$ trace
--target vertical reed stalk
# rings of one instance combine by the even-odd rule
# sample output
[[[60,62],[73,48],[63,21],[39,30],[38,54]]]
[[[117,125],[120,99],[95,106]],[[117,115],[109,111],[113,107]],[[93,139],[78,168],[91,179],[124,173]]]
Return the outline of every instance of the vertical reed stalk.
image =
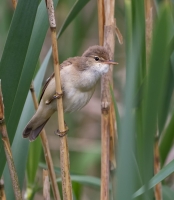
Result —
[[[17,5],[17,1],[16,0],[12,0],[13,9],[15,10]]]
[[[109,135],[107,131],[107,120],[103,112],[104,112],[102,109],[101,118],[101,184],[100,199],[102,200],[102,199],[106,200],[109,199],[109,193],[108,189],[109,179]],[[105,18],[104,11],[104,0],[98,0],[98,18],[99,36],[99,43],[102,47],[103,46],[104,40],[104,20],[105,22],[104,16]],[[101,100],[102,103],[103,99],[103,97]],[[102,87],[103,89],[103,84]]]
[[[7,162],[9,169],[12,182],[13,189],[14,191],[15,199],[18,200],[22,200],[22,195],[20,190],[19,183],[17,175],[15,168],[15,167],[12,155],[10,144],[6,127],[4,113],[4,109],[3,98],[1,88],[1,79],[0,82],[0,132],[3,143],[5,153],[7,161]]]
[[[112,100],[111,101],[109,116],[109,120],[110,134],[110,147],[109,156],[110,166],[110,170],[114,170],[116,167],[116,156],[115,151],[117,143],[117,136],[116,119],[114,107]]]
[[[110,142],[113,142],[114,135],[115,131],[114,130],[114,126],[113,126],[115,122],[113,118],[113,111],[110,109],[114,109],[113,108],[111,104],[110,87],[110,82],[112,86],[112,67],[110,67],[110,69],[108,73],[102,77],[101,82],[101,113],[102,111],[101,120],[101,153],[102,151],[101,160],[101,190],[100,195],[101,193],[100,199],[103,200],[109,200],[109,169],[110,167],[109,163],[109,159],[112,158],[111,153],[110,151],[114,151],[111,146]],[[98,4],[98,8],[101,10],[99,13],[99,34],[100,44],[102,44],[102,37],[100,36],[102,32],[103,27],[102,26],[101,19],[105,19],[103,23],[104,25],[105,23],[104,30],[104,39],[103,43],[104,45],[107,49],[109,53],[110,57],[110,59],[113,59],[114,55],[115,35],[115,24],[114,15],[115,1],[113,0],[104,0],[104,2],[102,1]],[[101,11],[104,10],[104,16],[101,16],[103,12]]]
[[[105,22],[104,16],[105,18],[104,13],[104,0],[98,0],[98,22],[99,36],[99,45],[103,46],[104,36],[104,20]]]
[[[48,140],[46,134],[45,129],[43,129],[40,134],[41,142],[42,140],[42,145],[44,152],[44,154],[47,165],[50,178],[53,192],[54,198],[56,200],[60,200],[60,194],[58,188],[58,187],[56,179],[56,175],[54,170],[53,163],[50,151]],[[37,110],[38,108],[38,103],[35,93],[33,83],[32,83],[30,87],[30,89],[32,96],[33,101],[35,109]]]
[[[161,166],[160,168],[160,162],[159,147],[159,137],[158,132],[156,135],[154,149],[154,174],[157,174],[160,170]],[[161,182],[156,185],[154,190],[155,194],[155,200],[162,200],[162,189]]]
[[[60,137],[60,150],[61,170],[62,181],[63,199],[66,200],[71,200],[72,198],[72,186],[70,178],[69,165],[69,153],[68,148],[67,139],[66,135],[62,137]],[[46,0],[46,6],[48,10],[48,13],[50,25],[51,34],[52,42],[53,57],[54,63],[54,68],[56,87],[56,93],[61,95],[62,93],[60,78],[60,69],[58,55],[57,41],[56,34],[56,23],[55,19],[53,1],[51,0]],[[60,132],[65,132],[64,115],[63,108],[62,97],[58,99],[57,100],[58,120],[58,124]]]
[[[47,170],[43,170],[43,194],[44,200],[50,200],[50,187],[49,178],[48,171]]]
[[[4,188],[4,184],[3,179],[0,179],[0,200],[6,200],[6,198]]]

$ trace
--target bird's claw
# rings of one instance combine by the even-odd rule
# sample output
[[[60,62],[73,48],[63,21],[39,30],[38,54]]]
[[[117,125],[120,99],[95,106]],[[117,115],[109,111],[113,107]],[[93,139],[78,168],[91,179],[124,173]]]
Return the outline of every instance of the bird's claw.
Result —
[[[5,120],[5,118],[1,118],[3,119],[0,119],[0,124],[3,124]]]
[[[58,128],[57,131],[54,133],[60,137],[64,137],[67,133],[69,129],[67,125],[65,123],[65,130],[64,131],[60,131]]]
[[[56,95],[55,93],[52,98],[48,100],[46,100],[45,104],[47,105],[51,103],[52,101],[56,99],[60,99],[63,95],[63,93],[57,93],[56,91]]]

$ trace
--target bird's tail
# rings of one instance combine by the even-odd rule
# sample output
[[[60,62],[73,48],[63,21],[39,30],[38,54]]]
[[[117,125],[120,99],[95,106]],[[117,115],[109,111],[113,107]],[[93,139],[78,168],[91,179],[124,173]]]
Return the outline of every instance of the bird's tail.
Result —
[[[36,126],[34,118],[34,115],[33,117],[29,122],[25,128],[23,132],[23,137],[25,138],[29,138],[30,141],[34,141],[38,136],[49,119],[49,118],[45,120],[42,122],[40,122],[40,124]]]

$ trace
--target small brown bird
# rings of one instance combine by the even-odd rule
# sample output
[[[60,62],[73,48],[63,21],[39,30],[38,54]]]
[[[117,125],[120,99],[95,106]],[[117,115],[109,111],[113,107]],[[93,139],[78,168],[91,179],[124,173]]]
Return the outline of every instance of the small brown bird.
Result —
[[[79,110],[87,104],[91,98],[94,92],[97,82],[103,74],[107,73],[109,69],[109,64],[119,64],[110,60],[109,59],[109,54],[105,47],[95,45],[89,48],[85,51],[81,57],[73,57],[68,59],[61,64],[60,67],[61,68],[60,73],[63,95],[63,104],[64,112],[71,112]],[[40,103],[38,109],[25,128],[23,132],[23,137],[26,138],[28,137],[30,141],[35,140],[51,116],[57,109],[56,101],[53,99],[56,99],[55,77],[53,72],[51,77],[47,79],[46,83],[43,89],[40,99]]]

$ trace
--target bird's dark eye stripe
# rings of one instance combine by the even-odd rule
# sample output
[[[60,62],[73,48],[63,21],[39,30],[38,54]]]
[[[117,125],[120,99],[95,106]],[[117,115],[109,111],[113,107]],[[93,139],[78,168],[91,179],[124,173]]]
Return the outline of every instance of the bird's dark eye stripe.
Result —
[[[97,62],[99,59],[99,57],[95,56],[94,58]]]

